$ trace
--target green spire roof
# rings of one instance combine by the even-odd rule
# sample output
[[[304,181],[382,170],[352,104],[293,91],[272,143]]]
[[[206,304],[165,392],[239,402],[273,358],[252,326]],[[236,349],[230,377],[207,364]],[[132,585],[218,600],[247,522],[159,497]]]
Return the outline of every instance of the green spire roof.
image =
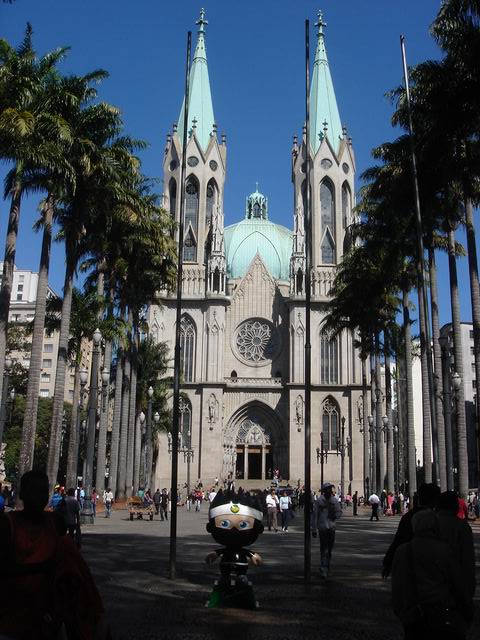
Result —
[[[318,22],[314,25],[318,28],[317,43],[312,78],[310,99],[311,109],[311,144],[314,152],[317,151],[325,135],[325,133],[336,154],[338,151],[340,138],[342,137],[342,127],[325,47],[324,28],[326,24],[323,20],[323,13],[318,11]]]
[[[202,7],[199,19],[196,23],[199,27],[196,47],[190,72],[189,118],[189,133],[195,132],[197,138],[203,150],[207,149],[215,120],[211,95],[205,45],[205,27],[208,23],[205,19],[205,11]],[[184,97],[178,123],[178,135],[183,141],[184,110],[185,102]]]

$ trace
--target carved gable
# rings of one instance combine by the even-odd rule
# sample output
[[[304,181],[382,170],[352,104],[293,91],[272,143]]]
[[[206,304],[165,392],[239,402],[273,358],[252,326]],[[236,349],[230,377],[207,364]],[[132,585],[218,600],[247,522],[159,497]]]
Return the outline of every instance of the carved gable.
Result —
[[[257,253],[251,263],[247,272],[234,292],[231,308],[235,326],[245,318],[254,317],[259,317],[269,319],[279,315],[280,309],[277,308],[281,295],[275,282],[269,273],[260,255]]]

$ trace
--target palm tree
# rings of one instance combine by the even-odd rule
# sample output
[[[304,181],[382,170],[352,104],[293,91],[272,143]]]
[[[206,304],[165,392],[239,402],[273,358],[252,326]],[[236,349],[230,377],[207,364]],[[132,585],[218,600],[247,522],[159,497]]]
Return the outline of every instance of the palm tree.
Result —
[[[137,357],[138,367],[137,390],[137,406],[146,409],[149,400],[148,395],[148,388],[152,386],[154,393],[152,400],[153,410],[160,410],[159,416],[166,413],[166,399],[168,392],[164,379],[168,369],[168,346],[165,342],[156,343],[150,335],[140,342]],[[151,478],[154,447],[154,425],[147,423],[145,437],[145,486],[151,489]]]
[[[66,486],[70,488],[76,486],[78,466],[79,433],[81,404],[80,393],[81,389],[79,372],[82,358],[82,347],[90,337],[97,326],[98,309],[100,305],[96,294],[90,290],[73,288],[72,293],[72,308],[69,337],[67,350],[69,362],[74,366],[75,374],[74,392],[72,406],[72,416],[68,438],[68,445],[66,479]],[[64,302],[58,298],[49,298],[47,305],[47,311],[45,325],[48,331],[58,331],[61,324],[61,313]],[[47,468],[49,468],[49,476],[55,481],[57,474],[57,466],[48,467],[51,462],[47,461]]]
[[[16,50],[5,40],[0,40],[0,158],[15,165],[6,179],[6,197],[10,198],[10,205],[0,297],[0,372],[4,369],[7,330],[16,248],[25,171],[40,167],[49,167],[62,161],[54,151],[53,155],[49,142],[53,132],[60,137],[64,125],[53,118],[46,106],[49,96],[45,91],[47,80],[55,75],[57,63],[65,56],[67,49],[63,47],[38,58],[33,47],[31,27],[28,23],[22,44]],[[25,452],[21,466],[28,469],[31,464],[32,452]],[[0,375],[0,389],[3,379]]]

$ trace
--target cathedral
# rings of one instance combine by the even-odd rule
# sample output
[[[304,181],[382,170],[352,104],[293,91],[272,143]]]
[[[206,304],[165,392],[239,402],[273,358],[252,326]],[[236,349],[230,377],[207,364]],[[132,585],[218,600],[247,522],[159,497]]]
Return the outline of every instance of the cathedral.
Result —
[[[231,477],[246,488],[266,487],[277,469],[284,484],[303,485],[304,467],[305,228],[304,215],[306,153],[311,157],[311,200],[313,227],[312,307],[311,314],[312,352],[312,488],[319,489],[322,465],[324,478],[339,487],[343,476],[345,491],[363,493],[363,437],[361,421],[361,366],[351,333],[333,339],[322,331],[322,322],[337,264],[341,260],[346,230],[351,221],[354,198],[355,161],[351,140],[341,122],[325,46],[324,21],[319,13],[311,88],[311,145],[307,151],[304,137],[294,138],[291,156],[291,177],[293,185],[292,230],[274,222],[275,213],[269,210],[268,198],[257,189],[246,198],[244,217],[232,225],[224,226],[224,187],[227,169],[226,136],[218,136],[209,79],[205,39],[206,19],[202,9],[190,75],[184,215],[183,292],[181,330],[181,415],[179,446],[179,483],[210,485]],[[165,192],[163,205],[178,222],[180,213],[180,182],[185,100],[177,124],[168,136],[163,163]],[[149,333],[158,341],[167,342],[174,360],[176,295],[160,291],[158,303],[148,310]],[[161,433],[153,488],[170,486],[171,434]]]

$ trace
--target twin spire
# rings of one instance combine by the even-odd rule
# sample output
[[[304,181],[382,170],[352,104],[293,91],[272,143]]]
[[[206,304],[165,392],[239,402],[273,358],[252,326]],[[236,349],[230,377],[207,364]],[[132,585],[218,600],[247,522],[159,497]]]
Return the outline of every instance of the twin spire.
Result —
[[[325,44],[324,28],[327,26],[323,19],[323,13],[318,11],[318,20],[315,25],[318,29],[317,41],[310,92],[310,118],[311,144],[315,154],[326,135],[336,154],[337,153],[340,141],[343,136],[343,131],[328,61]]]
[[[199,27],[196,46],[190,71],[190,80],[188,122],[188,133],[195,133],[197,139],[203,150],[207,150],[211,135],[216,129],[210,86],[205,43],[205,26],[209,24],[205,17],[205,11],[202,7],[199,18],[196,23]],[[185,98],[184,98],[178,122],[178,136],[183,140]]]
[[[310,95],[311,133],[311,142],[314,154],[318,149],[325,135],[337,154],[343,131],[326,51],[324,29],[327,26],[323,19],[323,13],[318,11],[318,20],[315,25],[318,29],[317,36],[317,43],[313,68]],[[208,22],[205,18],[205,11],[202,7],[197,23],[198,27],[197,41],[190,72],[190,84],[188,134],[195,133],[197,139],[203,150],[207,149],[211,136],[216,130],[210,86],[205,43],[205,28]],[[183,139],[184,111],[184,100],[178,122],[178,136]]]

